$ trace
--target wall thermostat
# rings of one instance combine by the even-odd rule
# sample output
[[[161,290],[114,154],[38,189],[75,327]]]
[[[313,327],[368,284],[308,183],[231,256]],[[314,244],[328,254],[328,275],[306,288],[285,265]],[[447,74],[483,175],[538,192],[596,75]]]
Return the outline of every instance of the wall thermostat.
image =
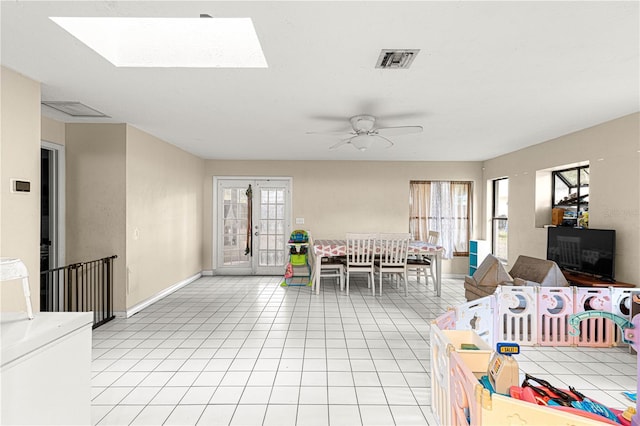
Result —
[[[27,193],[31,192],[31,182],[27,180],[15,179],[11,179],[11,192],[18,193]]]

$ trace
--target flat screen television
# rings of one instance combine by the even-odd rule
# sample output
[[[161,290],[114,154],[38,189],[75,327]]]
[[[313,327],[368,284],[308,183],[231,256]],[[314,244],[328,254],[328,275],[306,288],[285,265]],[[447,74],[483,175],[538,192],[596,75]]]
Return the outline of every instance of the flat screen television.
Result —
[[[589,229],[566,227],[548,227],[547,259],[556,262],[561,269],[574,272],[582,273],[612,281],[615,279],[615,243],[616,237],[615,230]]]

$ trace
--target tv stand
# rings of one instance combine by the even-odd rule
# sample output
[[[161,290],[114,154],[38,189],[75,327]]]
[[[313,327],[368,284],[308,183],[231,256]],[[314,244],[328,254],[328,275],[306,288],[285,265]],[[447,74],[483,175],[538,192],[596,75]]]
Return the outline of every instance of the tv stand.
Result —
[[[633,284],[625,283],[617,281],[612,281],[588,275],[582,274],[576,272],[562,271],[564,275],[568,282],[572,285],[583,287],[589,287],[602,288],[611,287],[628,288],[632,288],[637,287]]]

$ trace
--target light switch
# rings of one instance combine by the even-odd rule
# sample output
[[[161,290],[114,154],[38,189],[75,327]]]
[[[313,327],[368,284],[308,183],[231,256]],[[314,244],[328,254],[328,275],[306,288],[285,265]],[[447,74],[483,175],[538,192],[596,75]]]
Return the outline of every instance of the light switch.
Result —
[[[299,217],[295,219],[295,223],[299,225],[304,224],[304,218],[299,218]]]

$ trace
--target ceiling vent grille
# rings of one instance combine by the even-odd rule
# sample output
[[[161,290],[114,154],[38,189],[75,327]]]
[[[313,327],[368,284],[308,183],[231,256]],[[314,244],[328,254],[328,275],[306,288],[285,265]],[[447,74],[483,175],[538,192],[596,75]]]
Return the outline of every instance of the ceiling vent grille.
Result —
[[[110,117],[99,111],[85,105],[79,102],[71,101],[42,101],[41,104],[54,109],[58,111],[62,112],[73,117],[103,117],[110,118]]]
[[[376,68],[391,69],[405,69],[409,68],[420,49],[402,50],[383,49],[381,52],[376,64]]]

